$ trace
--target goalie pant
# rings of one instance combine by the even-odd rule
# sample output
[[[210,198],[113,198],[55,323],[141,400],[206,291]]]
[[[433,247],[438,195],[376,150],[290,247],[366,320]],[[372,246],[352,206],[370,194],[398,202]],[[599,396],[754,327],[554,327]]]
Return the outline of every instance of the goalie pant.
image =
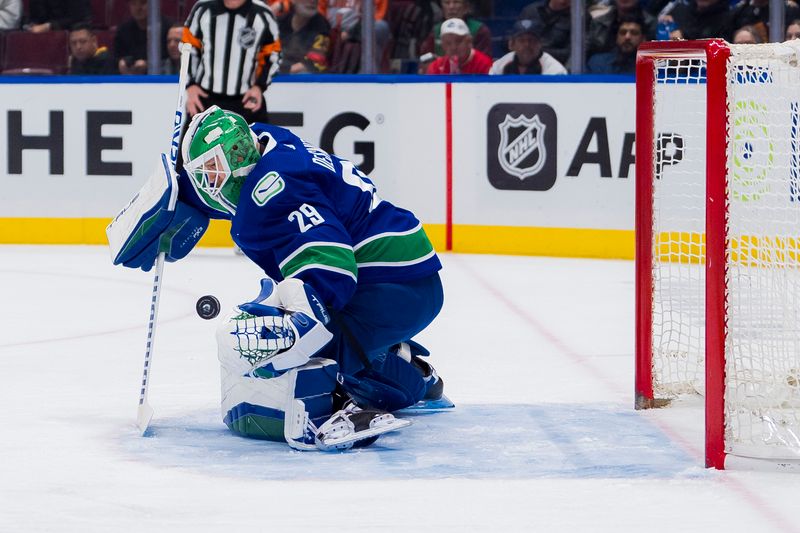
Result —
[[[225,423],[235,433],[248,437],[290,442],[288,417],[295,399],[301,400],[311,422],[317,427],[330,417],[334,409],[334,392],[342,389],[362,406],[392,411],[413,405],[426,395],[428,385],[418,368],[397,352],[399,344],[411,338],[427,326],[440,311],[443,301],[440,277],[436,274],[427,278],[401,284],[390,283],[361,285],[348,305],[337,314],[337,318],[327,324],[333,338],[309,362],[286,371],[276,370],[270,365],[253,364],[231,345],[233,319],[223,322],[218,330],[218,341],[222,388],[222,415]],[[428,351],[411,341],[412,355],[428,355]]]

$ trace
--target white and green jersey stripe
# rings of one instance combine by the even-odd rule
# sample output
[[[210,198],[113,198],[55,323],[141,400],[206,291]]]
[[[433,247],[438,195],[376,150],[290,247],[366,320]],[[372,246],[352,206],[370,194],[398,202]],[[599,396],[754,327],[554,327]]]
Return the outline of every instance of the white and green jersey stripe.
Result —
[[[421,263],[431,258],[435,253],[431,244],[421,225],[418,225],[410,230],[399,232],[383,232],[372,236],[360,242],[353,247],[356,263],[359,269],[380,267],[393,268],[405,267]]]
[[[352,247],[346,244],[326,242],[310,242],[301,246],[279,264],[280,271],[284,277],[292,277],[309,269],[319,269],[333,272],[350,277],[355,281],[357,280],[357,266]]]

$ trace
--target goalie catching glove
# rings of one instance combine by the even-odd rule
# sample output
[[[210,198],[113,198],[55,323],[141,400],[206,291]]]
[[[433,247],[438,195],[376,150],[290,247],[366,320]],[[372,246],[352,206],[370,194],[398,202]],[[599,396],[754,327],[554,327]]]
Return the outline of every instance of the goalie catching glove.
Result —
[[[159,162],[148,180],[141,189],[113,220],[106,230],[112,257],[113,264],[150,271],[159,253],[164,252],[166,261],[173,262],[183,258],[192,250],[205,232],[209,223],[209,217],[193,207],[178,200],[178,179],[165,154],[160,154]]]
[[[269,278],[261,279],[261,292],[255,300],[239,305],[234,315],[218,334],[219,347],[226,345],[253,366],[271,373],[278,373],[304,365],[331,340],[332,335],[326,327],[330,319],[328,312],[312,288],[297,279],[287,279],[278,284]]]

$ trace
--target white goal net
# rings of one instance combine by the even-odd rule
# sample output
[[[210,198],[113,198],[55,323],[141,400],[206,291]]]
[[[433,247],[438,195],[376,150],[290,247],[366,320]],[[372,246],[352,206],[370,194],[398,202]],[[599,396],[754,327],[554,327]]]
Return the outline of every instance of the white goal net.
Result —
[[[709,313],[721,313],[725,333],[720,348],[725,363],[709,372],[723,374],[724,453],[760,458],[800,460],[800,64],[800,41],[794,44],[726,45],[731,53],[722,71],[709,68],[709,59],[702,48],[695,53],[662,51],[653,56],[653,173],[638,177],[652,182],[652,227],[637,227],[637,233],[649,233],[652,256],[649,284],[652,288],[651,316],[653,397],[669,399],[685,393],[706,393],[707,321]],[[724,291],[707,299],[707,240],[724,243]],[[724,164],[716,169],[707,164],[714,148],[724,152]],[[724,92],[710,90],[715,73],[725,71]],[[706,120],[715,105],[726,114],[719,126]],[[721,216],[707,215],[707,201],[722,202]],[[707,183],[723,180],[721,198],[707,191]]]

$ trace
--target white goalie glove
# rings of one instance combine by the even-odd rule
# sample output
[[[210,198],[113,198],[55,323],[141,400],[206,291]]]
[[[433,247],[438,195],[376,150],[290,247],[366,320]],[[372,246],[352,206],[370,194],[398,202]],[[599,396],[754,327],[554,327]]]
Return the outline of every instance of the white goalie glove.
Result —
[[[261,281],[262,291],[255,300],[239,305],[234,313],[218,332],[218,343],[220,347],[227,346],[251,366],[270,372],[278,373],[304,365],[331,340],[332,335],[325,327],[329,321],[329,315],[314,291],[300,280],[290,279],[277,284],[268,277]]]

